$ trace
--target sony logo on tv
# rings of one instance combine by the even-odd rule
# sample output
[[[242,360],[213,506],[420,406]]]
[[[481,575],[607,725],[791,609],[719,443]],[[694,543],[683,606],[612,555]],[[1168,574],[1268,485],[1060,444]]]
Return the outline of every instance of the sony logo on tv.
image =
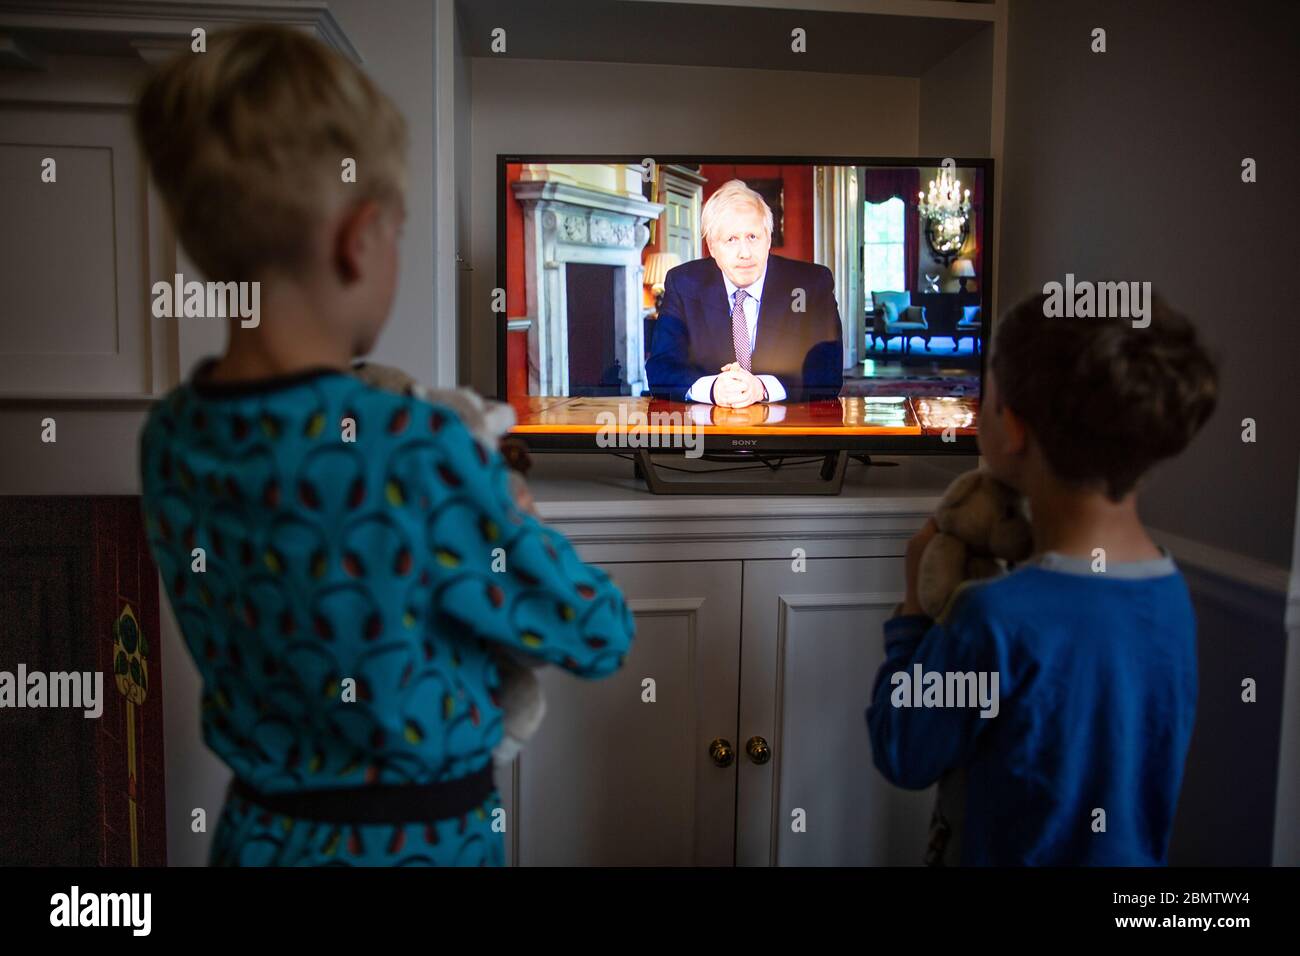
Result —
[[[733,439],[731,443],[734,446],[756,446],[758,442],[756,439]]]

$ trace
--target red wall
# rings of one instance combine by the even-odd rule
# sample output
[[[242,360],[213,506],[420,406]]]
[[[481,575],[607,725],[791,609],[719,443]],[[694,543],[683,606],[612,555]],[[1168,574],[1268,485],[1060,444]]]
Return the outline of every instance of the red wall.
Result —
[[[526,283],[524,265],[524,226],[522,206],[516,198],[511,185],[519,180],[521,173],[521,164],[507,164],[505,192],[506,206],[506,252],[507,260],[506,283],[506,316],[511,317],[523,317],[527,315],[526,300]]]
[[[813,167],[809,165],[732,165],[704,164],[700,171],[708,180],[704,187],[704,202],[729,179],[782,179],[784,183],[784,246],[772,246],[772,252],[793,259],[812,262],[813,254]],[[707,255],[707,243],[704,248]]]
[[[506,213],[506,317],[523,317],[527,315],[526,286],[524,267],[525,252],[523,211],[510,186],[520,178],[522,164],[507,164],[505,193]],[[527,364],[527,332],[507,332],[506,396],[526,395],[528,391]]]

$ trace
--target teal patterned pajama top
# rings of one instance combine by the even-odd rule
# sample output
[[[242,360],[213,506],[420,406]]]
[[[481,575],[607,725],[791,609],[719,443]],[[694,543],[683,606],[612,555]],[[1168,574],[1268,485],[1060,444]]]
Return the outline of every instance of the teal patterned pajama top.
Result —
[[[202,371],[153,407],[141,439],[143,505],[150,544],[182,633],[202,678],[202,725],[206,742],[240,779],[261,793],[446,781],[487,767],[502,730],[491,641],[590,678],[607,676],[623,665],[635,628],[622,595],[603,571],[581,561],[566,538],[515,507],[501,455],[484,451],[450,408],[380,390],[338,371],[320,370],[254,384],[203,384]],[[496,865],[503,862],[503,837],[493,825],[496,793],[465,816],[435,822],[345,825],[292,819],[231,796],[214,834],[213,865]],[[206,569],[197,572],[194,550],[202,548]],[[355,441],[344,440],[347,420],[355,422]]]

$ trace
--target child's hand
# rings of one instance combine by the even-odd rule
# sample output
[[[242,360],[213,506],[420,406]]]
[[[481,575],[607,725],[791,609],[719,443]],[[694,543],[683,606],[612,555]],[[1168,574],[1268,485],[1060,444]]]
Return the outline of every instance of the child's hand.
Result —
[[[534,498],[522,475],[512,471],[510,475],[510,487],[516,506],[519,510],[539,518]]]
[[[935,520],[932,516],[909,541],[906,551],[905,565],[906,573],[906,596],[901,608],[901,614],[924,614],[917,596],[920,563],[923,552],[930,541],[939,531]]]

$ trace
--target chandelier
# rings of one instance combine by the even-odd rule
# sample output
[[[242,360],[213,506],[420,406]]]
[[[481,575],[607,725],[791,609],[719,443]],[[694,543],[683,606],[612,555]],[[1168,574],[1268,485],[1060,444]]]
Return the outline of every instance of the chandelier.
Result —
[[[971,204],[969,188],[963,192],[960,181],[956,180],[951,169],[945,166],[941,168],[938,181],[930,181],[928,193],[918,193],[918,206],[928,244],[935,256],[947,265],[958,256],[968,237]]]

